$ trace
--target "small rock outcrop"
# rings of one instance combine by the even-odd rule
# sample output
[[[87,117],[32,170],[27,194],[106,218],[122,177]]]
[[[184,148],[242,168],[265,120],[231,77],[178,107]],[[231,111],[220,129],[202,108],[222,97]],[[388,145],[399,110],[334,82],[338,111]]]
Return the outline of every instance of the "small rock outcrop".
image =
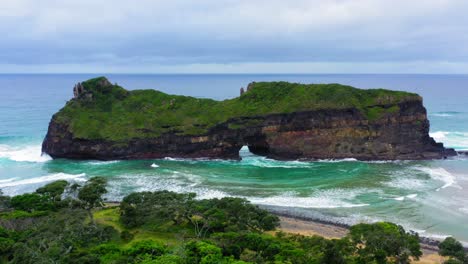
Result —
[[[247,86],[247,91],[240,97],[223,101],[170,95],[152,90],[127,91],[102,77],[77,84],[74,88],[74,97],[65,107],[52,117],[42,148],[44,152],[55,158],[88,159],[110,160],[115,159],[149,159],[169,157],[196,158],[239,159],[239,149],[247,145],[252,153],[282,160],[301,159],[306,160],[352,158],[361,160],[438,159],[456,155],[455,150],[446,148],[429,136],[429,122],[420,95],[384,90],[363,90],[337,84],[321,85],[306,85],[281,82],[263,83],[252,83]]]

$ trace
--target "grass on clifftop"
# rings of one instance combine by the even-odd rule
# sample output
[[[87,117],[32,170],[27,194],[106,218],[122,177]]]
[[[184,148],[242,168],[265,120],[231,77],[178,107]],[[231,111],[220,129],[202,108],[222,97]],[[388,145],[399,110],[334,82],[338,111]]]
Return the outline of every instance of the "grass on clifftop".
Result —
[[[398,106],[382,107],[382,105],[390,105],[409,100],[421,100],[418,94],[380,89],[364,90],[338,84],[303,84],[283,82],[263,82],[253,83],[250,90],[239,97],[222,101],[167,94],[156,90],[138,90],[128,91],[117,85],[111,85],[103,76],[82,83],[86,93],[79,98],[69,101],[66,106],[56,114],[55,120],[60,123],[68,124],[75,137],[87,139],[104,139],[118,141],[125,141],[131,138],[145,138],[156,137],[168,131],[182,135],[198,135],[206,133],[210,127],[236,117],[256,116],[277,113],[288,113],[308,110],[357,108],[371,121],[380,118],[384,112],[399,112]],[[254,120],[247,124],[233,124],[232,129],[254,124]]]

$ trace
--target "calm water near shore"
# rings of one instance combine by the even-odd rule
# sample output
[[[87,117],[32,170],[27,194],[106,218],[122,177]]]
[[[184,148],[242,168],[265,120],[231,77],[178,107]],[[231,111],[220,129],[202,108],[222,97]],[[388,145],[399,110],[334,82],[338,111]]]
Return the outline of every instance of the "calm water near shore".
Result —
[[[175,160],[113,161],[109,162],[91,161],[52,160],[46,156],[41,156],[40,146],[52,114],[59,110],[72,95],[72,88],[75,83],[97,75],[0,75],[0,189],[11,195],[31,191],[48,182],[59,179],[81,182],[92,176],[103,176],[109,179],[109,200],[118,200],[130,192],[148,190],[170,190],[180,192],[195,192],[202,198],[233,196],[245,197],[255,203],[291,213],[351,224],[356,222],[385,220],[395,222],[417,231],[422,235],[435,238],[450,235],[468,242],[468,159],[460,157],[447,160],[429,161],[362,162],[352,160],[327,160],[315,162],[276,161],[253,155],[246,148],[241,149],[242,161]],[[339,83],[352,85],[361,88],[384,88],[417,92],[423,96],[431,124],[431,134],[435,139],[459,150],[468,149],[468,75],[107,75],[110,80],[129,89],[153,88],[167,92],[222,100],[237,96],[241,86],[246,86],[250,81],[279,80],[309,83]]]

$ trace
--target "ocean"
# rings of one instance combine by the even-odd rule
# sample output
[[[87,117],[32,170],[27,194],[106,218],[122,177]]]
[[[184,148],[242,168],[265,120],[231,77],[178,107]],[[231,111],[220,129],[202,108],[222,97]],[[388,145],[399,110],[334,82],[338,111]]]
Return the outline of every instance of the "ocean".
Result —
[[[414,161],[362,162],[350,159],[311,162],[289,161],[276,161],[253,155],[245,148],[241,149],[242,161],[184,160],[173,159],[124,161],[88,161],[54,160],[45,155],[41,155],[41,143],[52,115],[62,107],[72,96],[72,88],[75,83],[101,75],[85,74],[45,75],[0,75],[0,189],[9,196],[33,191],[40,186],[59,178],[80,183],[93,176],[105,176],[109,182],[108,200],[119,200],[130,192],[141,191],[169,190],[179,192],[194,192],[201,198],[212,198],[228,196],[244,197],[253,203],[290,214],[349,224],[378,221],[392,221],[417,232],[422,236],[437,238],[451,236],[468,242],[468,158],[457,157],[446,160],[424,161]],[[340,83],[362,88],[383,88],[416,92],[423,96],[431,126],[431,134],[436,140],[459,150],[468,149],[468,75],[258,75],[254,74],[218,75],[142,75],[108,74],[110,81],[129,89],[156,89],[166,92],[221,100],[238,96],[240,88],[252,81],[285,81],[307,83]]]

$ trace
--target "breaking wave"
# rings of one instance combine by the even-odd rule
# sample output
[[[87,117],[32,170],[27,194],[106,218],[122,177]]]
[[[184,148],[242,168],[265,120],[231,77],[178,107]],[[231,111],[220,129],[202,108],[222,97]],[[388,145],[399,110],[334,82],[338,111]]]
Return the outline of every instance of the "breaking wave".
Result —
[[[411,199],[413,199],[417,197],[417,194],[410,194],[408,195],[402,196],[391,198],[394,200],[399,201],[403,201],[408,198]]]
[[[111,161],[92,161],[88,162],[88,164],[93,165],[106,165],[118,163],[121,161],[119,160],[113,160]]]
[[[352,191],[346,191],[337,189],[333,190],[320,191],[316,193],[309,197],[303,197],[297,196],[293,193],[285,193],[281,195],[277,196],[267,197],[245,197],[253,203],[262,205],[266,205],[284,207],[314,208],[348,208],[368,206],[371,204],[363,203],[352,203],[346,200],[346,198],[352,198],[356,196],[358,192],[354,193],[354,195]]]
[[[460,114],[462,114],[462,112],[450,111],[444,111],[440,112],[430,113],[429,116],[440,117],[450,117]]]
[[[170,175],[161,175],[157,176],[143,175],[124,175],[114,179],[108,195],[109,199],[118,200],[122,198],[125,194],[129,192],[128,188],[132,188],[132,191],[140,192],[145,191],[150,191],[167,190],[182,193],[192,192],[197,194],[197,199],[206,199],[228,197],[237,197],[244,198],[255,204],[276,206],[306,208],[347,208],[368,206],[370,204],[364,203],[356,203],[349,201],[354,199],[359,195],[368,191],[364,189],[355,189],[351,190],[339,189],[322,190],[314,192],[310,196],[304,197],[299,195],[294,192],[288,192],[278,195],[265,197],[241,195],[236,195],[220,189],[214,189],[204,183],[201,176],[196,175],[184,172],[174,172]]]
[[[51,160],[50,156],[41,153],[41,145],[34,145],[19,147],[14,147],[7,145],[0,145],[0,158],[4,158],[19,162],[45,162]]]
[[[468,132],[457,132],[441,131],[438,131],[430,133],[430,136],[434,138],[437,142],[442,142],[447,147],[455,148],[456,149],[460,150],[464,150],[468,149]]]
[[[417,169],[425,173],[426,173],[434,180],[440,181],[444,183],[444,185],[437,189],[437,191],[451,186],[455,183],[455,176],[443,168],[439,168],[419,167],[414,167]]]
[[[27,179],[21,179],[19,180],[16,178],[5,179],[0,181],[0,188],[9,187],[13,187],[22,185],[26,185],[43,183],[50,182],[58,180],[75,180],[84,181],[85,179],[85,175],[87,175],[83,173],[81,174],[71,174],[61,173],[58,173],[54,174],[38,177]]]

